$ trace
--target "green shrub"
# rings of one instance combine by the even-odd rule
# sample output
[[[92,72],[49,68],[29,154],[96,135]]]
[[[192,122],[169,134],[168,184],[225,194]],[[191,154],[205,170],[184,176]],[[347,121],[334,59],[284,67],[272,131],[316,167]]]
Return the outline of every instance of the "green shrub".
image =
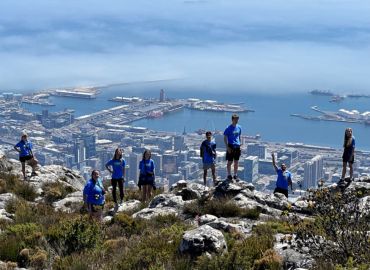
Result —
[[[18,240],[16,236],[10,236],[3,234],[1,235],[0,236],[0,260],[5,261],[10,261],[15,262],[17,261],[19,252],[24,248],[24,243]]]
[[[82,217],[76,217],[78,218],[66,219],[62,220],[58,223],[50,227],[47,232],[46,236],[50,244],[57,250],[58,254],[63,255],[69,255],[74,252],[80,252],[84,250],[84,249],[93,248],[100,244],[102,239],[101,230],[100,226],[94,221],[90,219]]]
[[[43,184],[42,189],[44,193],[45,202],[50,203],[50,204],[56,201],[63,199],[69,194],[75,191],[74,187],[68,186],[66,185],[61,182],[57,181],[59,182],[47,182]]]
[[[317,260],[332,266],[338,264],[343,266],[348,262],[350,258],[355,258],[355,266],[370,262],[370,239],[368,233],[370,230],[370,211],[369,207],[361,209],[362,204],[360,200],[364,192],[349,191],[343,192],[330,192],[327,190],[318,190],[312,192],[309,199],[314,202],[313,210],[315,217],[315,222],[306,223],[302,221],[297,228],[297,237],[298,243],[309,248],[310,252]]]
[[[281,269],[282,263],[282,259],[273,249],[269,249],[265,251],[262,258],[254,262],[254,269],[257,270],[263,270],[268,269],[273,270],[277,270]]]
[[[42,233],[42,229],[38,224],[32,223],[26,223],[22,224],[17,224],[9,226],[7,228],[5,232],[8,236],[15,236],[18,240],[20,242],[24,242],[23,246],[29,248],[31,248],[39,244],[41,239],[43,235]]]
[[[28,201],[34,201],[37,196],[38,196],[34,187],[30,184],[24,181],[18,181],[12,190],[13,193],[24,199]]]
[[[188,204],[184,208],[184,214],[188,214],[194,216],[199,215],[210,214],[214,215],[218,217],[243,217],[251,219],[258,219],[260,214],[260,210],[256,209],[249,209],[241,208],[233,202],[227,199],[223,198],[221,199],[215,199],[207,201],[202,201],[198,200]]]

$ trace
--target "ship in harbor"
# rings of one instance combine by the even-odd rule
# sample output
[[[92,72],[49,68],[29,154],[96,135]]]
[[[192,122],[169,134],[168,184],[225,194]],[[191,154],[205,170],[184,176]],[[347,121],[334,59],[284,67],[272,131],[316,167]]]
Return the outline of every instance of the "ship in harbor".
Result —
[[[240,105],[230,104],[218,103],[217,101],[213,100],[202,100],[191,98],[188,99],[188,103],[187,105],[189,109],[204,111],[219,112],[242,113],[240,112],[254,112],[254,110],[250,109],[247,108]]]
[[[315,89],[308,92],[313,95],[329,96],[334,96],[334,93],[328,90],[323,90]]]
[[[91,99],[95,99],[98,93],[97,89],[95,88],[86,87],[82,88],[64,89],[60,89],[52,90],[50,93],[50,95],[56,96],[67,97],[78,98]]]

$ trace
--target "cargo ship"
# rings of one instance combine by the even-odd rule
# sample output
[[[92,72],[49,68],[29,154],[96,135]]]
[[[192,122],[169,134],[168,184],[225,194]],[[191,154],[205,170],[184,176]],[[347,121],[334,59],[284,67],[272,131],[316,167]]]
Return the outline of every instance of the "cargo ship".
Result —
[[[334,96],[334,93],[328,90],[320,90],[317,89],[309,91],[310,94],[314,95],[329,96]]]
[[[51,91],[51,95],[58,96],[67,97],[78,98],[91,99],[95,99],[96,97],[96,92],[79,91],[67,90],[56,90],[52,92]]]

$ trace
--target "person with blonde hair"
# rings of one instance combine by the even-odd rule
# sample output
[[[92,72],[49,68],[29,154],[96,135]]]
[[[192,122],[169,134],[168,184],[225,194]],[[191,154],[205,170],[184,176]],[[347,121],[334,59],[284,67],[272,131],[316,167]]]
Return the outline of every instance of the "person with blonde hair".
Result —
[[[120,196],[120,204],[124,203],[123,202],[124,194],[123,184],[124,182],[126,161],[122,158],[123,151],[121,148],[117,148],[112,159],[106,163],[105,168],[111,173],[112,177],[111,176],[112,192],[113,200],[115,204],[115,207],[118,207],[117,197],[116,193],[117,185],[118,185]]]
[[[355,139],[353,135],[353,132],[351,128],[346,128],[344,136],[344,140],[343,147],[344,148],[342,157],[343,163],[341,181],[345,181],[347,163],[348,163],[350,171],[350,176],[349,181],[351,182],[353,179],[353,168],[355,149]]]

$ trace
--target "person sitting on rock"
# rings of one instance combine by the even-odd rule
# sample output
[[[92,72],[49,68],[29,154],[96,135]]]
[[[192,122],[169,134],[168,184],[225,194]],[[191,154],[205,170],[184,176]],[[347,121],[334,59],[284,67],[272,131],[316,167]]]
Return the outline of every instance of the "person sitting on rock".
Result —
[[[224,142],[227,150],[226,154],[227,166],[227,171],[228,175],[227,179],[230,180],[235,179],[233,180],[240,181],[237,174],[238,170],[239,159],[241,155],[241,127],[238,123],[240,117],[236,114],[232,114],[232,123],[225,129],[224,134]],[[231,164],[234,163],[234,177],[231,176]]]
[[[105,202],[105,190],[103,186],[102,181],[99,177],[100,175],[98,170],[93,170],[91,174],[91,179],[87,181],[83,191],[83,195],[84,205],[87,209],[89,213],[91,218],[94,218],[100,221],[102,220],[102,218],[103,210]]]
[[[140,161],[139,166],[140,173],[139,178],[138,185],[139,187],[142,191],[142,201],[144,202],[151,198],[152,188],[155,188],[155,178],[154,171],[155,167],[154,162],[151,158],[151,151],[149,150],[145,150],[143,154],[142,160]]]
[[[203,141],[200,147],[200,156],[202,157],[203,167],[203,175],[204,185],[206,186],[207,177],[207,173],[208,169],[211,169],[213,181],[213,184],[216,185],[215,160],[216,162],[216,144],[212,138],[212,134],[209,130],[206,133],[206,140]]]
[[[14,148],[18,153],[19,151],[19,159],[21,163],[22,167],[22,173],[25,181],[26,180],[27,180],[26,170],[25,172],[26,163],[32,167],[32,171],[31,176],[37,176],[36,170],[38,163],[38,162],[33,153],[32,149],[32,145],[31,141],[28,140],[28,136],[27,133],[23,133],[21,137],[21,139],[14,147]]]
[[[289,185],[291,186],[291,190],[293,190],[292,187],[292,177],[291,173],[287,170],[286,165],[282,163],[280,168],[278,168],[275,161],[275,157],[274,153],[271,154],[272,158],[272,163],[275,170],[277,174],[276,187],[274,191],[274,193],[281,193],[285,195],[288,199],[288,189]]]
[[[349,181],[350,183],[353,179],[353,168],[355,149],[355,139],[351,128],[346,128],[344,138],[344,143],[343,145],[344,149],[342,157],[343,163],[341,181],[345,181],[346,169],[347,163],[348,163],[350,170],[350,176]]]
[[[123,187],[125,172],[125,165],[126,165],[125,161],[122,157],[122,154],[123,150],[119,148],[117,148],[113,157],[114,158],[107,162],[105,166],[108,171],[112,174],[111,182],[112,186],[112,190],[113,200],[115,204],[115,207],[118,207],[116,191],[117,187],[117,183],[118,184],[120,196],[120,204],[122,204],[124,196],[124,192]]]

